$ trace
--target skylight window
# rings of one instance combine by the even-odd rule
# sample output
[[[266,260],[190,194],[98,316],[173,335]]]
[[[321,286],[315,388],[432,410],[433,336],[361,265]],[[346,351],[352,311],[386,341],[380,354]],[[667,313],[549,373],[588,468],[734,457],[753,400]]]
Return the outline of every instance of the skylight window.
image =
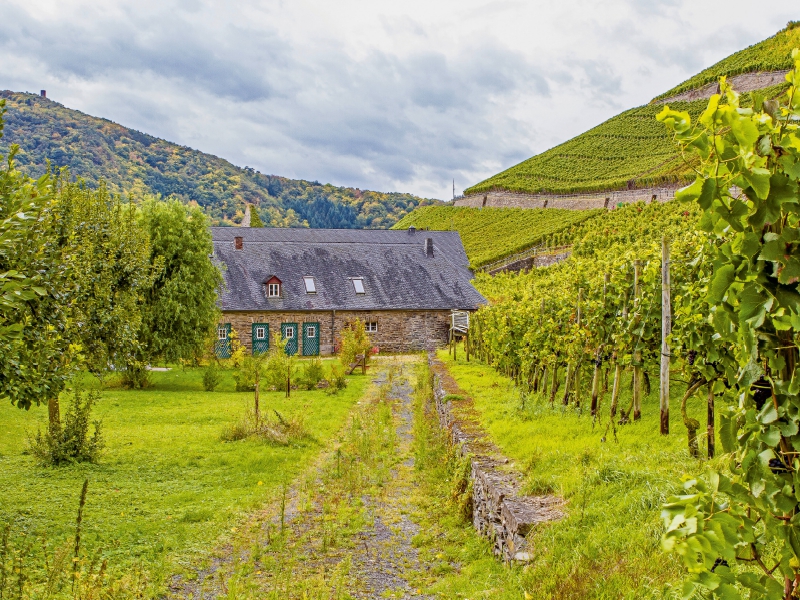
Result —
[[[353,278],[352,280],[354,288],[356,294],[365,294],[365,291],[362,278]]]
[[[316,293],[316,289],[315,285],[314,278],[310,276],[303,277],[306,291],[307,294],[312,294]]]

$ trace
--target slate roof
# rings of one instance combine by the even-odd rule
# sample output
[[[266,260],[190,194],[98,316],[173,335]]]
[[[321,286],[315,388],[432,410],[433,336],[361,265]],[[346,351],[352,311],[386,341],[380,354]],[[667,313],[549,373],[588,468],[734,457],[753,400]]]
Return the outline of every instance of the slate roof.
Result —
[[[472,274],[458,232],[440,231],[374,230],[298,229],[211,227],[215,258],[224,265],[225,286],[220,295],[221,308],[225,311],[390,310],[397,309],[475,309],[487,302],[471,284]],[[282,298],[266,298],[264,282],[275,275],[282,281]],[[317,294],[306,294],[303,276],[314,276]],[[356,294],[351,279],[362,277],[366,294]],[[427,237],[434,240],[434,257],[427,257],[424,245]],[[234,237],[244,238],[241,251],[234,248]]]

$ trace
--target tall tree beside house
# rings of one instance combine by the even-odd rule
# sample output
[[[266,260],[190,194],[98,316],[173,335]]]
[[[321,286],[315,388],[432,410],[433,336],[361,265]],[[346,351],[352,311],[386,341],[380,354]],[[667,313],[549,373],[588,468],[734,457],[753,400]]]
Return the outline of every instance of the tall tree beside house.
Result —
[[[120,198],[111,196],[103,183],[94,191],[79,182],[61,186],[56,207],[57,222],[60,229],[59,235],[64,238],[70,280],[73,288],[69,302],[71,330],[67,333],[72,341],[80,344],[83,363],[89,371],[101,377],[111,366],[127,364],[137,348],[141,319],[140,299],[152,285],[158,265],[151,264],[150,241],[137,217],[135,204],[123,204]]]
[[[44,403],[49,403],[51,423],[58,423],[58,397],[70,375],[76,350],[66,335],[69,317],[64,300],[68,292],[68,279],[62,253],[63,240],[53,235],[55,221],[53,211],[55,200],[53,178],[47,174],[35,181],[25,176],[15,168],[14,158],[18,148],[14,146],[0,170],[0,398],[8,398],[12,404],[25,409]],[[0,137],[2,134],[4,103],[0,100]]]
[[[152,286],[144,292],[141,306],[142,318],[138,333],[139,347],[128,363],[126,370],[126,384],[136,388],[146,383],[146,366],[156,361],[168,362],[197,357],[206,346],[211,331],[218,323],[217,291],[222,281],[221,273],[211,258],[213,247],[206,217],[199,208],[187,206],[175,199],[165,200],[150,198],[142,204],[139,216],[140,223],[149,238],[150,248],[150,263],[156,271]]]

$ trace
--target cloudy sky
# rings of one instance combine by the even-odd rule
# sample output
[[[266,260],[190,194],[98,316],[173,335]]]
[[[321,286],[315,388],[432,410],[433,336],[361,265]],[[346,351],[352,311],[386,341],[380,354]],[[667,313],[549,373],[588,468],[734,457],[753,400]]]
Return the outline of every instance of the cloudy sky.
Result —
[[[641,104],[730,53],[769,36],[800,15],[789,3],[773,3],[764,11],[750,0],[728,0],[722,4],[705,0],[544,0],[267,1],[139,0],[132,1],[0,0],[0,89],[37,92],[46,88],[49,97],[67,106],[273,174],[383,191],[406,191],[429,197],[450,198],[453,178],[458,194],[465,187],[577,134],[623,110]]]

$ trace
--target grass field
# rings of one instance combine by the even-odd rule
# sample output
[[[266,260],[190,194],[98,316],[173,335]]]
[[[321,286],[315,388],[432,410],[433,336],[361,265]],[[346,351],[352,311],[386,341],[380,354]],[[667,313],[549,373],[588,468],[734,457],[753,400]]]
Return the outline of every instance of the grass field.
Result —
[[[89,490],[84,517],[84,546],[92,550],[101,548],[115,577],[140,571],[147,578],[147,598],[162,592],[165,578],[207,555],[233,532],[244,515],[281,493],[283,486],[305,469],[331,435],[340,428],[353,403],[362,395],[369,377],[353,376],[347,389],[332,397],[321,391],[293,391],[289,400],[283,392],[262,392],[261,405],[264,412],[276,409],[285,415],[302,414],[311,439],[293,446],[276,446],[254,440],[225,443],[219,439],[224,429],[239,419],[252,401],[252,393],[235,393],[231,373],[227,371],[217,392],[204,392],[202,386],[202,369],[177,370],[153,373],[153,387],[143,391],[105,390],[94,414],[102,419],[107,448],[99,464],[49,468],[38,466],[26,451],[26,437],[46,422],[46,407],[24,412],[4,403],[0,408],[0,523],[12,521],[12,536],[35,539],[44,534],[50,548],[72,539],[78,500],[84,478],[89,478]]]
[[[555,493],[566,499],[566,519],[541,527],[532,534],[534,560],[509,580],[488,564],[475,563],[471,569],[438,582],[439,589],[449,588],[463,590],[466,598],[476,588],[474,567],[504,586],[516,584],[534,598],[679,598],[682,573],[675,557],[663,553],[660,546],[661,531],[660,508],[666,497],[679,489],[681,474],[701,474],[705,464],[688,457],[685,429],[680,419],[679,402],[684,386],[676,380],[671,391],[670,436],[664,437],[658,433],[658,387],[644,400],[642,421],[618,427],[616,437],[607,429],[607,404],[603,405],[601,422],[593,425],[591,416],[558,406],[554,407],[536,396],[527,399],[523,408],[520,392],[511,381],[486,365],[460,359],[455,362],[445,352],[439,352],[454,378],[473,401],[490,436],[524,475],[528,493]],[[697,400],[689,403],[689,414],[699,419],[704,415],[705,405]],[[626,384],[620,402],[625,407],[630,399]]]

